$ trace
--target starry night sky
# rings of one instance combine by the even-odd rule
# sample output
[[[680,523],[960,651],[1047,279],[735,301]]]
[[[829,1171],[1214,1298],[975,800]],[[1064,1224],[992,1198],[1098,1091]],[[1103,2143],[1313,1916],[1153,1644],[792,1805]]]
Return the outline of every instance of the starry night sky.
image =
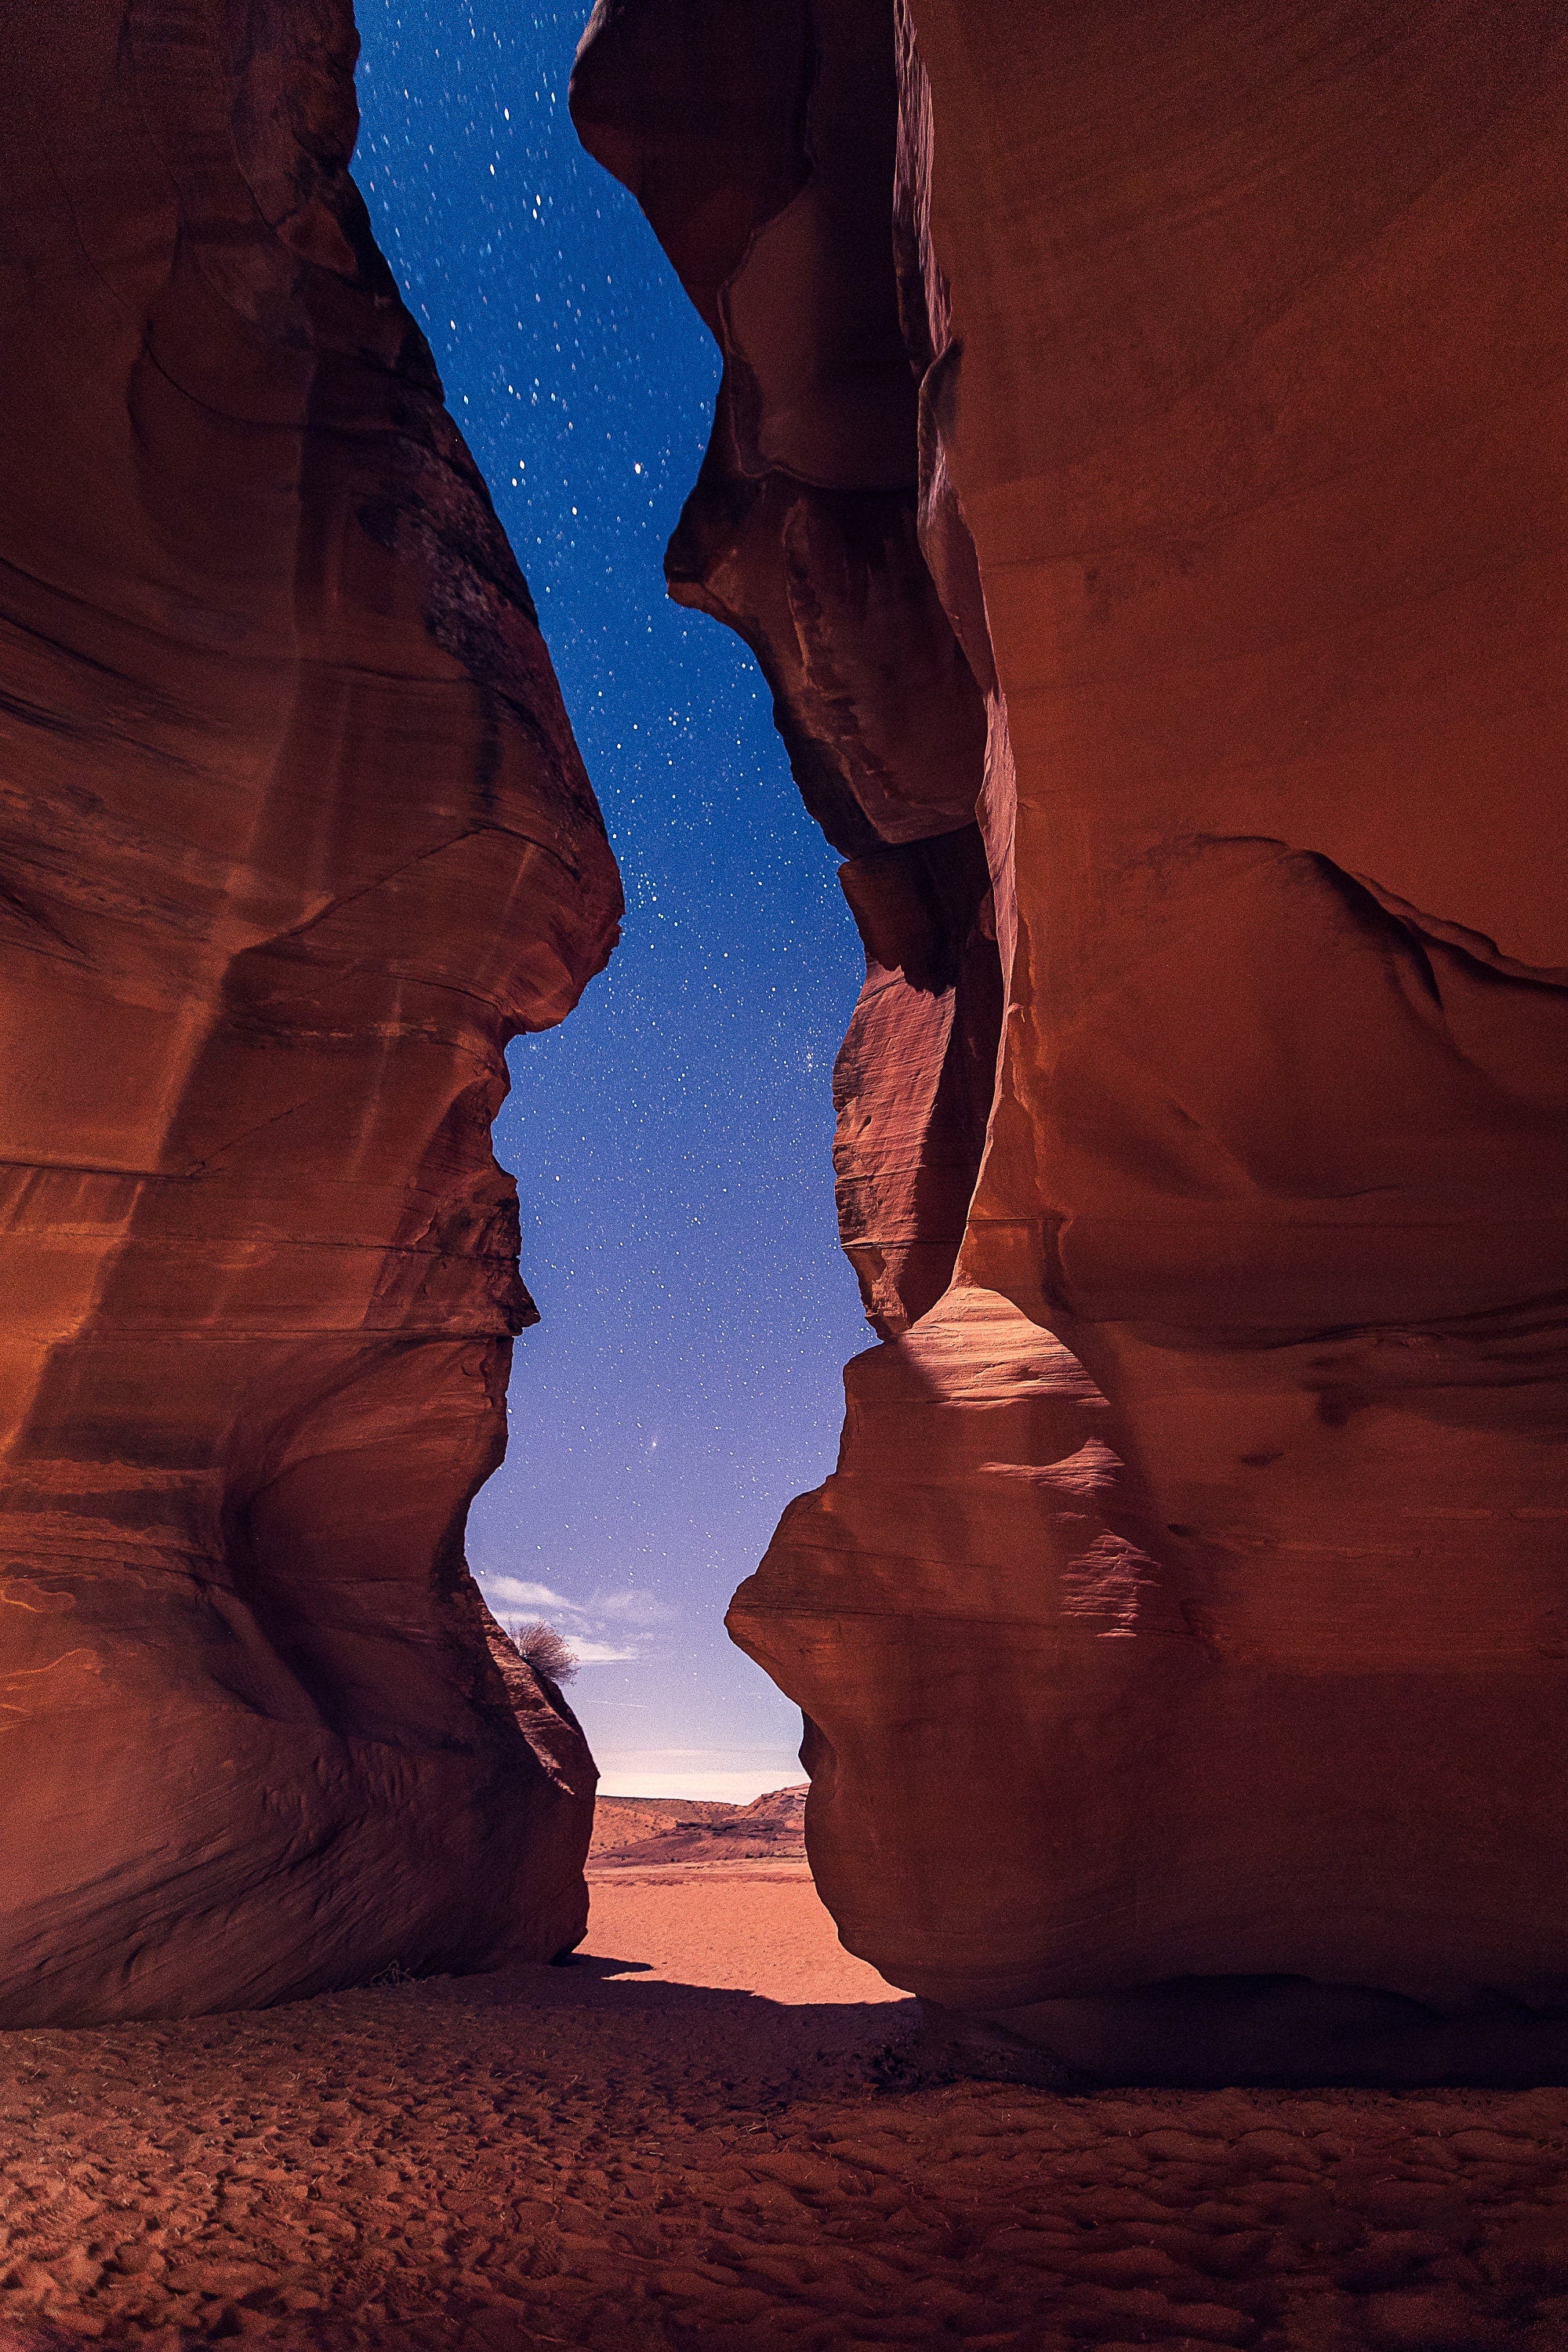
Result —
[[[515,1351],[510,1457],[474,1506],[468,1557],[500,1616],[555,1622],[584,1658],[572,1692],[611,1791],[744,1797],[798,1778],[799,1714],[725,1638],[721,1620],[731,1589],[756,1563],[785,1501],[831,1469],[842,1410],[841,1365],[868,1341],[853,1276],[837,1246],[832,1203],[830,1070],[864,968],[828,847],[802,812],[752,659],[725,628],[665,601],[661,553],[702,456],[719,372],[717,353],[632,199],[580,150],[568,117],[565,87],[588,0],[560,7],[360,0],[362,127],[354,175],[530,582],[570,713],[621,865],[628,907],[621,949],[564,1027],[511,1048],[513,1091],[494,1136],[522,1197],[522,1273],[544,1316]]]

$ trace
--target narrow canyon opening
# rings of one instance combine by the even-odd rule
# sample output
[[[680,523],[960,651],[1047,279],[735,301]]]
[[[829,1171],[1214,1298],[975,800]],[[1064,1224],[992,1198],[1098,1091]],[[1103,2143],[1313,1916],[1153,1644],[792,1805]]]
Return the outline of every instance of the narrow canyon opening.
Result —
[[[1556,2063],[1568,2006],[1549,1859],[1563,1843],[1551,1740],[1561,1674],[1565,1023],[1558,522],[1548,415],[1563,280],[1539,260],[1560,196],[1561,26],[1541,4],[1496,44],[1478,6],[1417,5],[1409,37],[1362,40],[1356,8],[1028,17],[993,40],[979,0],[602,0],[563,94],[568,20],[373,18],[362,168],[395,270],[353,182],[355,30],[345,7],[76,5],[64,52],[27,12],[9,120],[15,343],[39,362],[6,374],[5,633],[7,1078],[7,1736],[25,1814],[0,2008],[23,2021],[279,1998],[374,1970],[546,1958],[581,1935],[594,1764],[552,1677],[498,1640],[463,1551],[503,1605],[565,1619],[621,1786],[742,1790],[787,1761],[802,1709],[815,1879],[845,1939],[953,2037],[1069,2079],[1444,2075]],[[539,1318],[516,1261],[521,1220],[554,1313],[513,1385],[513,1465],[499,1482],[513,1340]],[[821,1189],[831,1065],[838,1225],[876,1340],[866,1349]],[[128,1810],[81,1764],[97,1739],[141,1764]],[[612,793],[632,905],[626,907],[589,764]],[[523,1202],[490,1146],[497,1118],[530,1176]],[[664,527],[672,610],[648,593]],[[848,1412],[826,1470],[842,1357]]]
[[[636,205],[583,151],[567,112],[567,83],[583,22],[573,9],[469,8],[448,17],[373,5],[360,11],[358,182],[525,571],[622,873],[628,906],[616,954],[567,1024],[509,1049],[514,1087],[494,1126],[495,1150],[519,1178],[524,1277],[542,1313],[513,1359],[509,1458],[475,1498],[467,1556],[497,1615],[558,1621],[584,1663],[571,1691],[610,1792],[741,1801],[798,1777],[799,1714],[724,1636],[723,1612],[789,1499],[831,1468],[842,1415],[841,1366],[868,1336],[833,1224],[831,1074],[864,969],[831,850],[802,808],[754,663],[729,634],[667,599],[663,553],[700,465],[721,370],[717,348]]]
[[[1568,279],[1568,47],[1560,0],[608,0],[574,14],[366,3],[360,146],[348,0],[16,0],[0,103],[0,2345],[336,2352],[871,2352],[875,2345],[1233,2344],[1247,2352],[1559,2352],[1568,2317],[1568,1827],[1559,1750],[1568,1645],[1568,967],[1561,416]]]

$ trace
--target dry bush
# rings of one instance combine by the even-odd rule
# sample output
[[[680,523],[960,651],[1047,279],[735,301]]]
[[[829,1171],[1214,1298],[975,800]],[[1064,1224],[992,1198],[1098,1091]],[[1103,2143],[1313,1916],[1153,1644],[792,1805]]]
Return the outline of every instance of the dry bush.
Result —
[[[541,1621],[526,1623],[519,1622],[507,1624],[506,1630],[515,1647],[531,1668],[559,1685],[575,1675],[578,1662],[566,1638],[555,1628]]]

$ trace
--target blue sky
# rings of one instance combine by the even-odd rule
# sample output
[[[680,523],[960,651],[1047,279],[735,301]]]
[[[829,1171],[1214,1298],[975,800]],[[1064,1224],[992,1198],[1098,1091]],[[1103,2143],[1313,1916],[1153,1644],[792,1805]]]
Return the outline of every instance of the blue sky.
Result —
[[[512,1046],[513,1092],[496,1126],[496,1151],[520,1181],[523,1273],[544,1319],[519,1341],[510,1391],[511,1448],[470,1517],[469,1560],[501,1617],[547,1618],[574,1637],[584,1660],[572,1692],[612,1791],[744,1797],[798,1778],[798,1714],[724,1637],[721,1620],[732,1586],[755,1565],[784,1502],[827,1474],[837,1444],[843,1361],[868,1341],[854,1279],[837,1247],[832,1204],[830,1070],[864,968],[828,847],[801,810],[755,665],[728,631],[665,600],[661,552],[702,455],[718,374],[717,354],[633,201],[578,148],[565,104],[581,9],[361,4],[359,185],[523,566],[623,872],[628,908],[622,948],[563,1029]]]

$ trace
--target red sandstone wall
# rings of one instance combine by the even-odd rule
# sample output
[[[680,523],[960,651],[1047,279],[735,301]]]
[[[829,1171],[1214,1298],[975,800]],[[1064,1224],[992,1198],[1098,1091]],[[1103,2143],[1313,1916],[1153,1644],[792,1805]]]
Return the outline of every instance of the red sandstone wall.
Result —
[[[637,194],[725,356],[710,446],[668,553],[670,594],[732,625],[758,655],[806,805],[846,861],[841,877],[867,947],[868,982],[837,1070],[838,1200],[845,1243],[878,1330],[900,1331],[947,1287],[974,1181],[992,1089],[1000,992],[985,862],[974,819],[986,740],[984,705],[921,547],[916,388],[889,251],[889,200],[900,122],[890,10],[853,0],[754,10],[742,0],[605,0],[586,31],[573,83],[573,114],[586,145]]]
[[[8,14],[0,131],[0,988],[1,1245],[0,2021],[75,2020],[237,2005],[358,1979],[395,1958],[412,1969],[545,1955],[581,1932],[592,1759],[547,1693],[514,1715],[461,1554],[466,1504],[501,1454],[510,1338],[534,1316],[518,1276],[516,1193],[489,1146],[510,1035],[560,1020],[610,950],[620,905],[614,866],[520,573],[349,180],[355,36],[341,0],[33,0]]]
[[[1565,47],[1560,9],[1455,0],[1001,10],[987,0],[831,0],[800,12],[764,172],[752,111],[725,176],[721,123],[684,140],[687,58],[665,0],[624,0],[596,16],[577,81],[587,140],[637,191],[726,352],[714,443],[672,555],[673,593],[709,604],[757,645],[808,802],[846,852],[869,975],[838,1073],[844,1231],[885,1344],[852,1365],[839,1472],[791,1508],[731,1624],[807,1713],[811,1853],[847,1942],[930,2000],[1086,2074],[1482,2074],[1563,2063],[1568,1819],[1555,1753],[1568,1662],[1563,1380],[1568,1039],[1563,769]],[[848,564],[838,549],[880,498],[906,519],[897,557]],[[720,187],[747,222],[697,264],[685,226]],[[701,54],[728,57],[745,11],[709,0]],[[991,890],[956,887],[974,817]],[[893,390],[892,314],[916,399]],[[983,992],[963,974],[994,940]]]

